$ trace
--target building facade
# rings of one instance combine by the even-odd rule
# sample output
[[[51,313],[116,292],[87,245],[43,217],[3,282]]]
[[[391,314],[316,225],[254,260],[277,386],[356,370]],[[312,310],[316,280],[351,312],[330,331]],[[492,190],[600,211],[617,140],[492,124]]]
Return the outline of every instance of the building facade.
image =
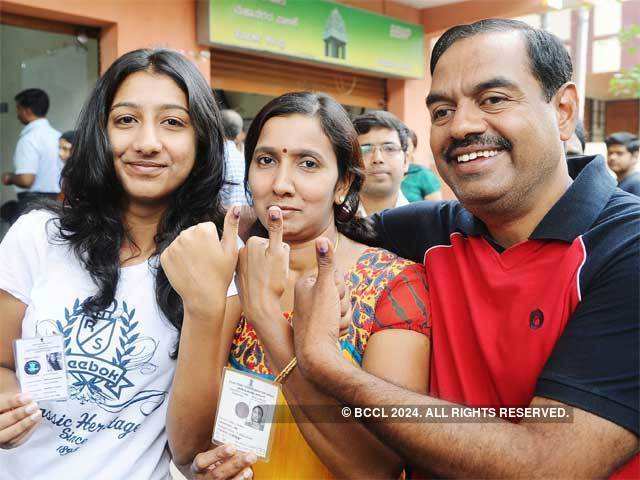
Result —
[[[416,131],[419,141],[417,156],[423,164],[430,164],[428,137],[429,120],[424,100],[430,84],[427,62],[433,39],[449,26],[477,20],[487,16],[513,17],[543,11],[543,0],[475,0],[462,2],[447,0],[343,0],[335,4],[400,22],[394,34],[403,35],[407,25],[420,27],[423,37],[422,48],[413,60],[424,65],[419,75],[396,75],[343,65],[316,62],[241,48],[232,49],[206,43],[199,39],[199,28],[201,3],[195,0],[145,0],[88,2],[84,0],[1,0],[0,5],[2,91],[0,101],[0,135],[2,171],[11,170],[13,151],[21,126],[15,116],[14,96],[19,90],[35,87],[45,89],[51,96],[50,121],[60,132],[73,128],[78,112],[99,75],[120,55],[141,47],[164,47],[178,50],[194,62],[217,94],[248,119],[266,99],[288,91],[310,89],[328,92],[354,113],[368,109],[387,109],[395,114]],[[351,34],[344,27],[345,20],[334,18],[321,27],[326,27],[323,49],[336,61],[349,60],[356,48]],[[13,188],[2,187],[0,204],[14,197]],[[249,0],[269,4],[286,4],[286,0]]]

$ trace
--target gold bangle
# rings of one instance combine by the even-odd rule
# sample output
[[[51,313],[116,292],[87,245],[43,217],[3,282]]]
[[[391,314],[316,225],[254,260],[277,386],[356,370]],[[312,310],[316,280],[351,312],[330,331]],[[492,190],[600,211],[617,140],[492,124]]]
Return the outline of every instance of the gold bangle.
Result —
[[[279,383],[283,383],[286,378],[291,372],[295,367],[297,364],[297,358],[294,356],[291,360],[285,367],[276,377],[274,381],[274,382]]]

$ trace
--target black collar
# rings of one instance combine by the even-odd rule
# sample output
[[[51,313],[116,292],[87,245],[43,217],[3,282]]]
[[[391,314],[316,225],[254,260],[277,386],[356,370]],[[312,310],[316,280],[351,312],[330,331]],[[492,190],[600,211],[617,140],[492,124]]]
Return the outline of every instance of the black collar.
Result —
[[[490,238],[489,232],[485,224],[479,219],[472,215],[469,211],[463,207],[459,209],[455,219],[456,230],[458,230],[468,236],[482,236]]]
[[[599,155],[574,157],[568,160],[569,172],[574,181],[564,194],[549,211],[531,234],[530,239],[545,240],[560,240],[570,243],[589,229],[599,216],[616,188],[616,181],[608,172],[604,158]],[[482,236],[494,243],[485,224],[462,207],[456,215],[456,229],[469,236]]]
[[[600,215],[617,186],[614,177],[609,174],[603,156],[596,155],[588,157],[575,157],[569,160],[569,170],[574,180],[571,186],[540,222],[530,237],[532,239],[562,240],[569,243],[587,231],[594,223]]]

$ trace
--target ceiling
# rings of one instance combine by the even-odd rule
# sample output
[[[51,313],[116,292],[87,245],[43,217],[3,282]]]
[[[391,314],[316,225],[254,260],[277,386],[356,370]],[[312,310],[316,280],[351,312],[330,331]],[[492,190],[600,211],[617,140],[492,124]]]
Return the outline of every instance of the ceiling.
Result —
[[[461,0],[395,0],[395,2],[411,6],[418,9],[429,8],[442,5],[454,3],[459,3]]]

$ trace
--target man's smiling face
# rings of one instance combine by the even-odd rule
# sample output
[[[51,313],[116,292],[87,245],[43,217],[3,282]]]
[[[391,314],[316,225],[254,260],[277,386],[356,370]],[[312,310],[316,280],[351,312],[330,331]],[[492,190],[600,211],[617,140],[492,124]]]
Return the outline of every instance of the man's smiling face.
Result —
[[[485,33],[459,40],[449,47],[440,58],[433,74],[431,90],[427,100],[432,122],[431,133],[431,145],[439,173],[466,207],[478,212],[485,209],[502,211],[514,208],[532,191],[543,189],[557,171],[558,163],[563,160],[562,133],[558,126],[558,114],[555,100],[547,101],[539,81],[532,73],[525,40],[519,31]]]

